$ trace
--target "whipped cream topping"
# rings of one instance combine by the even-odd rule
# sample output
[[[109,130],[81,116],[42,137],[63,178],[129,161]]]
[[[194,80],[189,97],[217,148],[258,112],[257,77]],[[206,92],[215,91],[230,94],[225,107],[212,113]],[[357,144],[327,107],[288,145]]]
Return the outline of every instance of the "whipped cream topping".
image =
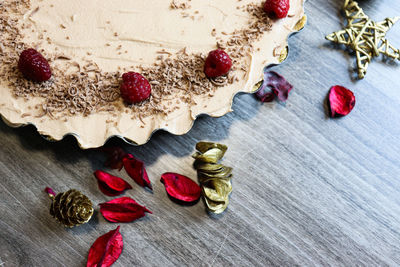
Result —
[[[187,54],[205,54],[217,48],[217,44],[229,40],[231,34],[249,26],[252,15],[245,11],[246,6],[253,4],[261,5],[263,1],[245,0],[241,1],[223,0],[193,0],[184,8],[171,8],[171,2],[164,0],[123,0],[109,1],[89,0],[85,1],[73,0],[68,1],[56,0],[31,0],[29,9],[18,19],[24,43],[28,46],[38,46],[49,54],[58,54],[67,55],[68,59],[83,65],[93,61],[102,72],[121,72],[151,68],[153,64],[171,55],[175,55],[184,49]],[[88,115],[80,114],[56,117],[43,114],[40,107],[44,100],[40,97],[23,98],[14,96],[7,80],[0,77],[0,89],[3,96],[0,101],[0,111],[4,119],[12,125],[34,124],[40,133],[59,141],[65,134],[74,134],[82,148],[99,147],[111,136],[117,135],[137,144],[143,144],[148,140],[154,130],[163,128],[174,134],[184,134],[190,129],[196,117],[204,113],[214,116],[221,116],[230,111],[234,95],[239,92],[251,92],[255,84],[262,79],[262,70],[266,65],[279,63],[279,52],[286,47],[289,34],[295,30],[295,25],[304,15],[303,0],[290,0],[291,7],[287,18],[273,21],[271,29],[262,33],[259,39],[252,42],[253,48],[251,53],[246,53],[237,61],[240,66],[233,72],[236,79],[231,83],[215,88],[207,93],[192,95],[192,101],[176,101],[181,95],[173,95],[161,105],[175,106],[166,113],[157,113],[143,117],[133,116],[131,108],[118,101],[114,104],[117,112],[100,111]],[[62,69],[65,60],[52,61],[52,67]]]

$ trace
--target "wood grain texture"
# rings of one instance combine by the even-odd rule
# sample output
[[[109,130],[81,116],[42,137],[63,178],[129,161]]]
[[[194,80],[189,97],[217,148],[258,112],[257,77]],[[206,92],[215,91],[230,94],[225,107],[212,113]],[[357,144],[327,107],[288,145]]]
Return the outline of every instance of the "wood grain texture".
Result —
[[[283,75],[295,86],[286,105],[276,104],[261,104],[250,95],[237,95],[234,104],[234,112],[218,119],[206,117],[199,118],[190,132],[182,137],[158,131],[147,145],[133,148],[116,139],[109,140],[109,144],[120,145],[146,162],[149,175],[154,187],[154,194],[136,186],[126,193],[151,210],[153,214],[132,223],[120,225],[126,248],[114,266],[291,266],[295,265],[370,266],[399,266],[400,259],[400,64],[375,59],[363,81],[353,81],[351,72],[356,60],[348,53],[324,40],[324,36],[341,28],[344,20],[338,11],[343,1],[310,0],[306,4],[306,11],[309,19],[307,27],[300,33],[290,39],[290,53],[288,61],[274,69]],[[72,188],[80,189],[97,204],[110,199],[99,191],[92,172],[103,167],[104,156],[94,150],[81,151],[71,136],[58,143],[50,143],[42,139],[32,126],[13,130],[0,122],[0,266],[84,266],[90,245],[97,237],[118,225],[106,222],[97,212],[89,223],[79,228],[65,229],[52,220],[48,212],[50,202],[43,190],[45,186],[50,186],[59,192]],[[182,207],[169,200],[159,179],[162,172],[173,171],[195,178],[191,157],[195,144],[199,140],[219,141],[230,146],[223,163],[234,168],[233,191],[228,211],[221,216],[211,217],[207,215],[202,202],[190,207]],[[326,116],[326,96],[330,86],[336,84],[347,86],[355,92],[357,103],[352,113],[345,118],[332,120]],[[360,1],[360,4],[373,19],[379,20],[400,14],[400,2],[391,0]],[[400,25],[395,25],[387,36],[395,46],[400,47]],[[123,171],[118,174],[130,181]]]

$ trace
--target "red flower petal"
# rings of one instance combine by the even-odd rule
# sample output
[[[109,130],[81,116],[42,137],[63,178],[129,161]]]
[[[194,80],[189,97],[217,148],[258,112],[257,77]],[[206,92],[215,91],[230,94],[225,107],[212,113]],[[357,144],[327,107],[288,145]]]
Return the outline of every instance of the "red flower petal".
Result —
[[[94,172],[94,174],[98,181],[98,184],[99,188],[105,195],[110,196],[116,196],[122,194],[125,190],[129,189],[133,189],[132,188],[126,181],[121,178],[117,177],[105,172],[98,170]]]
[[[161,177],[161,181],[165,186],[167,193],[172,197],[179,200],[186,202],[192,202],[196,201],[200,198],[201,194],[201,189],[199,185],[189,178],[185,176],[179,174],[173,173],[164,173]]]
[[[271,102],[275,99],[275,95],[273,91],[268,86],[268,76],[267,72],[264,72],[264,79],[262,84],[260,88],[256,93],[256,97],[262,102]]]
[[[260,89],[256,94],[257,98],[262,102],[271,102],[275,99],[275,95],[273,91],[269,90],[266,86],[264,89]]]
[[[289,93],[293,88],[293,87],[290,83],[286,81],[284,77],[273,71],[264,71],[264,80],[263,84],[260,89],[256,94],[257,98],[263,102],[269,102],[273,101],[275,94],[280,101],[284,102],[287,100]]]
[[[120,227],[119,225],[116,229],[109,232],[101,236],[94,242],[89,251],[87,263],[86,267],[107,267],[112,265],[119,257],[122,251],[123,247],[123,240],[122,236],[119,231]]]
[[[152,190],[151,182],[150,181],[147,174],[144,163],[141,161],[137,159],[132,155],[131,154],[127,154],[123,159],[123,164],[126,171],[131,178],[138,184],[143,187],[147,187],[151,189]]]
[[[351,112],[355,105],[355,97],[352,91],[342,86],[337,85],[332,87],[331,88],[329,94],[329,99],[330,113],[331,117],[336,117],[345,116]]]
[[[108,155],[108,157],[104,165],[112,169],[116,169],[121,170],[123,166],[123,159],[126,155],[127,154],[122,148],[116,147],[104,147],[100,149]]]
[[[151,213],[146,207],[139,205],[136,201],[129,197],[122,197],[110,201],[105,203],[100,203],[100,211],[103,216],[107,220],[111,222],[131,222],[142,217],[144,217],[146,212]]]

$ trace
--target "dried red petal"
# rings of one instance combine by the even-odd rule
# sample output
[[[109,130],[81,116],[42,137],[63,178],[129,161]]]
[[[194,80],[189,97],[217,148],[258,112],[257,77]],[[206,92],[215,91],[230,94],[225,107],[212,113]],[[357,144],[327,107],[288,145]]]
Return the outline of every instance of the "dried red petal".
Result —
[[[257,98],[262,102],[271,102],[275,99],[275,95],[273,91],[271,90],[266,86],[265,87],[260,89],[256,94]]]
[[[116,169],[121,170],[123,166],[123,159],[126,155],[127,154],[122,148],[118,147],[104,147],[100,149],[108,155],[108,157],[104,165],[112,169]]]
[[[116,196],[122,194],[125,190],[133,188],[124,180],[123,179],[105,172],[98,170],[94,172],[94,174],[98,181],[98,184],[99,188],[105,195],[110,196]]]
[[[152,190],[151,182],[150,181],[147,174],[144,163],[141,161],[137,159],[132,155],[131,154],[127,154],[123,159],[123,164],[126,171],[131,178],[138,184],[143,187],[147,187]]]
[[[112,265],[119,257],[122,251],[123,247],[123,240],[122,236],[119,231],[120,227],[119,225],[116,229],[109,232],[101,236],[94,242],[89,251],[87,263],[86,267],[107,267]]]
[[[260,89],[256,94],[258,99],[263,102],[269,102],[273,101],[275,95],[280,101],[284,102],[287,100],[289,93],[293,88],[293,87],[284,77],[273,71],[264,71],[264,81]]]
[[[264,75],[264,79],[262,84],[260,88],[256,93],[256,97],[262,102],[271,102],[275,99],[275,95],[273,91],[268,86],[268,76],[266,73],[268,72],[265,72]]]
[[[164,173],[161,177],[161,181],[165,186],[167,193],[172,197],[179,200],[186,202],[194,202],[200,199],[201,193],[201,189],[199,185],[189,178],[185,176],[175,173]]]
[[[129,197],[121,197],[108,202],[99,204],[100,206],[100,211],[103,216],[107,220],[111,222],[131,222],[142,217],[144,217],[146,212],[151,213],[146,207],[139,205],[136,201]]]
[[[332,117],[336,117],[345,116],[351,112],[355,105],[355,97],[352,91],[342,86],[337,85],[330,88],[329,96],[330,116]]]

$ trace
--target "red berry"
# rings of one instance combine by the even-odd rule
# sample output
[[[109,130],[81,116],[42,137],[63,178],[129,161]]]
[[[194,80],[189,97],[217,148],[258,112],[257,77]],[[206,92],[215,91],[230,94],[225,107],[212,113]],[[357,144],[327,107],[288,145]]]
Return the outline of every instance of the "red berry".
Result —
[[[278,18],[285,18],[287,15],[290,7],[289,0],[266,0],[265,4],[264,5],[264,11],[269,14],[275,15]]]
[[[228,54],[224,51],[220,49],[216,49],[218,50],[211,51],[208,56],[205,62],[204,69],[204,71],[207,77],[212,78],[222,76],[228,73],[232,66],[232,61]]]
[[[46,81],[50,79],[52,74],[50,66],[48,62],[39,52],[34,49],[30,48],[23,51],[20,56],[18,64],[18,68],[25,78],[37,82],[41,82]]]
[[[129,104],[138,103],[145,100],[150,97],[151,91],[151,85],[141,74],[133,72],[129,72],[122,75],[123,82],[120,87],[121,97]]]

